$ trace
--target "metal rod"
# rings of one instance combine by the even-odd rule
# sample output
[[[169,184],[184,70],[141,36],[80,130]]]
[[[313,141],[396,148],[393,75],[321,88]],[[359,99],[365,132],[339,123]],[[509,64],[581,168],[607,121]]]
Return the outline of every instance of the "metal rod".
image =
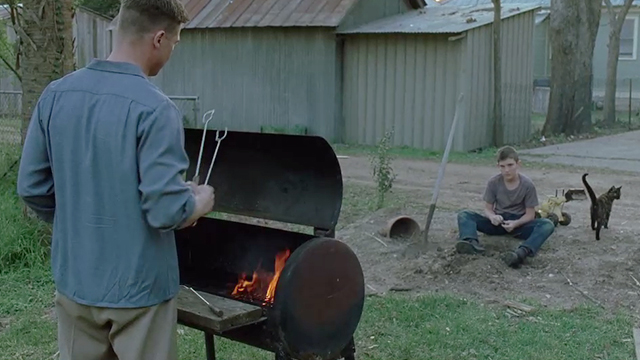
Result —
[[[210,333],[206,332],[204,333],[205,341],[205,345],[206,359],[209,360],[216,360],[215,349],[214,335]]]
[[[224,314],[222,310],[218,308],[211,304],[198,293],[193,288],[185,286],[188,289],[198,296],[214,313],[216,315],[219,317],[223,317]]]
[[[219,147],[223,139],[226,138],[227,134],[227,129],[225,126],[224,134],[221,138],[219,134],[220,130],[219,129],[216,133],[216,139],[217,143],[216,147],[210,166],[206,179],[204,184],[208,184],[213,166],[214,163],[216,159]]]
[[[196,185],[200,185],[199,178],[199,174],[201,163],[204,147],[207,129],[208,124],[216,110],[212,109],[204,114],[203,117],[204,128],[202,137],[200,150],[197,164],[196,168],[196,172],[194,176],[193,181]]]
[[[452,124],[446,146],[438,173],[436,183],[434,189],[425,227],[423,239],[423,243],[427,244],[430,226],[436,206],[439,191],[441,183],[447,163],[455,132],[459,115],[459,109],[462,105],[462,101],[464,97],[463,93],[460,93],[457,103]]]

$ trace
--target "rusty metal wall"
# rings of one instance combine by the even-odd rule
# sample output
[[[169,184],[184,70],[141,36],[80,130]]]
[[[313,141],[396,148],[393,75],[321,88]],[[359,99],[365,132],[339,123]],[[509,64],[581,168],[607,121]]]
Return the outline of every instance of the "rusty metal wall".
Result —
[[[241,131],[296,131],[306,127],[309,133],[336,140],[336,123],[338,116],[336,109],[337,74],[336,69],[336,42],[334,33],[329,28],[229,28],[225,29],[185,29],[171,59],[153,81],[169,96],[198,96],[200,104],[199,118],[207,110],[216,109],[214,118],[209,126],[226,126],[230,129]],[[200,120],[198,126],[203,126]]]
[[[233,1],[223,0],[187,0],[185,6],[192,19],[185,28],[253,27],[274,26],[278,27],[299,26],[337,26],[346,13],[357,0],[237,0]],[[403,0],[388,0],[397,2]]]

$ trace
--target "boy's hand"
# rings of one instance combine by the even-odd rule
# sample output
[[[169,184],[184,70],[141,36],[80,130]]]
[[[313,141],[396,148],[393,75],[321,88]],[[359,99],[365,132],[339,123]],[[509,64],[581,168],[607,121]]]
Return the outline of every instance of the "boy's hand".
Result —
[[[502,227],[508,232],[512,232],[515,228],[517,224],[516,225],[516,221],[512,220],[507,220],[502,223]]]
[[[503,222],[503,217],[497,214],[490,217],[490,219],[491,223],[495,226],[498,226],[502,224]]]

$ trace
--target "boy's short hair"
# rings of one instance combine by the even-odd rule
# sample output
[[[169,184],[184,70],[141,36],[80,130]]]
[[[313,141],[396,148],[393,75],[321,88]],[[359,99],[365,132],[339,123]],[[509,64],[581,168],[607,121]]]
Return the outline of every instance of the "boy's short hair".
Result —
[[[516,162],[520,161],[519,160],[519,157],[517,152],[513,147],[509,146],[505,146],[497,150],[497,162],[503,161],[508,159],[512,159]]]
[[[157,29],[161,29],[171,34],[176,34],[181,25],[189,21],[189,17],[183,5],[180,0],[121,0],[120,10],[118,16],[118,30],[126,34],[135,36],[149,33]]]

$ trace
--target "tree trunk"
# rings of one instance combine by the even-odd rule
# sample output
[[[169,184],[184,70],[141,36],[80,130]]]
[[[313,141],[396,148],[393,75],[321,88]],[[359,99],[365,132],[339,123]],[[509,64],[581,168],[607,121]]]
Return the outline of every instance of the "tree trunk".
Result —
[[[602,6],[601,0],[551,0],[550,13],[550,24],[552,59],[551,64],[551,84],[549,104],[546,121],[542,130],[543,135],[548,136],[561,133],[571,135],[590,130],[592,126],[591,118],[593,59],[593,55]]]
[[[618,31],[618,36],[613,35],[613,28],[614,24],[610,23],[612,27],[611,32],[609,35],[608,51],[605,86],[604,103],[604,121],[607,126],[613,125],[615,123],[616,115],[615,102],[616,98],[617,78],[617,69],[620,44],[620,37]]]
[[[22,80],[20,70],[20,38],[16,39],[15,43],[11,43],[8,39],[6,32],[2,36],[2,48],[0,51],[0,60],[5,66],[21,83]],[[10,25],[17,33],[16,29],[20,28],[20,21],[18,0],[6,0],[4,7],[8,13]]]
[[[74,55],[72,45],[73,38],[72,25],[74,12],[73,7],[73,0],[25,0],[23,4],[22,29],[18,29],[18,34],[22,41],[22,61],[21,65],[22,79],[22,138],[24,142],[33,109],[45,87],[52,81],[61,77],[74,70]]]
[[[494,7],[493,38],[494,75],[494,105],[493,110],[494,116],[493,139],[494,146],[501,147],[504,143],[503,113],[502,102],[502,82],[501,51],[501,0],[492,0]]]
[[[616,120],[616,109],[617,71],[620,48],[620,37],[623,25],[626,17],[632,4],[633,0],[626,0],[622,8],[616,13],[610,0],[605,0],[608,10],[610,31],[609,36],[606,76],[604,102],[604,121],[607,126],[613,126]]]

